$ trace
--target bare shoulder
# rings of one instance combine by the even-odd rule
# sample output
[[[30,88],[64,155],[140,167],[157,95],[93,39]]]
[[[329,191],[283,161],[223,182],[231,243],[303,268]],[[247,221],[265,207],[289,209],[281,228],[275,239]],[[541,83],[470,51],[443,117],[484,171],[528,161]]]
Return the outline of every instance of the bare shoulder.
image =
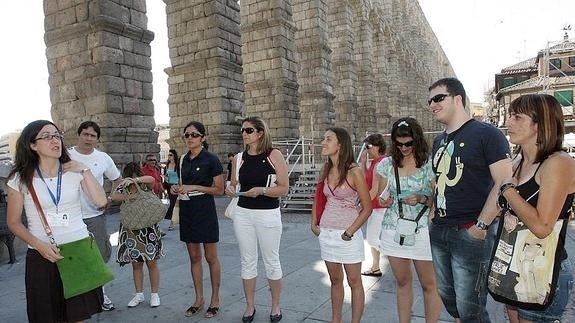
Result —
[[[549,156],[543,163],[541,167],[541,171],[543,176],[559,175],[563,177],[567,175],[571,176],[575,178],[575,159],[565,152],[561,151],[560,152],[556,152]]]
[[[277,159],[284,159],[283,155],[279,149],[275,149],[275,148],[271,150],[270,155],[272,158]]]

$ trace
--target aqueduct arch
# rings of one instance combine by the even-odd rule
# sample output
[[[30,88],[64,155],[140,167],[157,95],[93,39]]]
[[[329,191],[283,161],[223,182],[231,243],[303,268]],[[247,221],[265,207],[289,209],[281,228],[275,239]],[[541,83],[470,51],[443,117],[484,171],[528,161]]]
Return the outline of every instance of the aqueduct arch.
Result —
[[[325,128],[334,125],[345,127],[360,140],[367,132],[386,131],[395,118],[408,115],[417,116],[426,130],[438,130],[425,106],[428,85],[438,78],[455,75],[417,1],[405,0],[240,0],[165,0],[171,65],[165,69],[168,76],[171,145],[183,149],[182,127],[191,120],[198,120],[207,125],[213,151],[223,158],[226,152],[238,150],[240,141],[238,118],[244,115],[260,115],[267,121],[275,139],[319,136]],[[44,0],[46,54],[48,62],[52,118],[68,133],[73,133],[80,122],[91,118],[102,126],[102,146],[119,164],[139,159],[142,154],[159,151],[154,125],[154,117],[150,44],[155,35],[147,27],[146,0]]]

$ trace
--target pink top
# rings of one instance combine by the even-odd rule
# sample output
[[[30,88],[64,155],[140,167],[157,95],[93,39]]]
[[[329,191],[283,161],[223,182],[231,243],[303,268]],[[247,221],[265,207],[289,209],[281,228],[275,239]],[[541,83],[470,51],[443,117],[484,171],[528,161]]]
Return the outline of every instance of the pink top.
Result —
[[[358,198],[358,194],[355,189],[352,188],[347,181],[341,186],[332,189],[328,184],[326,178],[323,192],[327,199],[327,202],[321,220],[320,227],[324,228],[344,230],[348,228],[359,215],[357,204]]]

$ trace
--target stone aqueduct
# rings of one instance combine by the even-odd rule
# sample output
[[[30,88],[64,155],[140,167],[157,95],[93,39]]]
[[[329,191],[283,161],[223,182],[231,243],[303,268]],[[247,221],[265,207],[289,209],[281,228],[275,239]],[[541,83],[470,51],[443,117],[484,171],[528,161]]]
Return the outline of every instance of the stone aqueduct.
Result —
[[[246,115],[259,115],[269,123],[274,139],[292,139],[302,136],[319,138],[325,128],[333,125],[345,127],[359,140],[368,132],[387,131],[394,118],[411,115],[421,120],[426,131],[438,129],[425,106],[428,85],[439,78],[455,74],[416,0],[240,0],[164,0],[166,8],[171,66],[166,68],[169,86],[170,145],[183,151],[182,127],[193,119],[203,122],[208,128],[211,149],[223,159],[226,152],[240,150],[239,118]],[[69,135],[73,137],[79,122],[90,119],[102,125],[101,147],[120,164],[139,159],[146,153],[159,151],[154,118],[150,44],[155,35],[147,27],[146,0],[44,0],[46,57],[48,62],[52,119]]]

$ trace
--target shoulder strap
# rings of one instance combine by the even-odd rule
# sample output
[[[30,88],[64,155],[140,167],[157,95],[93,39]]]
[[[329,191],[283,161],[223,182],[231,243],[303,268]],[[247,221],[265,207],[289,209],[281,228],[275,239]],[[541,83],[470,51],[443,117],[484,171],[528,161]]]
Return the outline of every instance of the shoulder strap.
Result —
[[[54,238],[53,233],[47,221],[46,217],[42,208],[40,205],[37,195],[34,188],[33,184],[32,183],[28,189],[33,200],[39,214],[40,219],[50,242],[52,245],[57,246],[57,245]]]
[[[182,167],[184,158],[185,158],[186,154],[183,154],[180,158],[179,164],[179,168],[178,177],[180,187],[182,185],[181,172]]]
[[[395,176],[396,187],[397,195],[398,195],[397,199],[399,216],[401,218],[403,218],[403,209],[401,200],[399,197],[399,196],[401,193],[399,177],[397,165],[393,164]]]
[[[268,162],[275,171],[276,169],[276,167],[271,158],[271,153],[273,152],[274,148],[271,148],[266,158]]]
[[[243,161],[242,156],[243,158],[243,152],[239,152],[236,156],[236,173],[235,171],[236,179],[236,187],[239,183],[239,170],[241,166]],[[269,156],[268,157],[269,159]]]

